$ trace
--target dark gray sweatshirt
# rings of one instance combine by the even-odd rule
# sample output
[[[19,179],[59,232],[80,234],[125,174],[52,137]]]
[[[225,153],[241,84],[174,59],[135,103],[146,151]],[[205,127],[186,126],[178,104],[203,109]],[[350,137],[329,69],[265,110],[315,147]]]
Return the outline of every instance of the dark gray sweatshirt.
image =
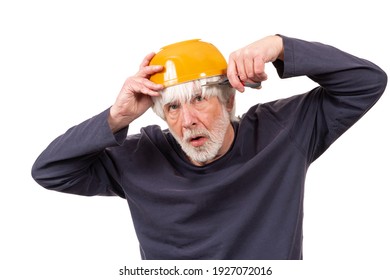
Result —
[[[117,195],[127,200],[140,246],[142,259],[302,259],[302,231],[304,186],[306,173],[311,163],[317,158],[341,135],[369,110],[384,92],[387,82],[387,76],[381,69],[369,61],[358,58],[327,45],[284,37],[284,62],[277,60],[274,64],[281,78],[295,77],[305,75],[320,85],[309,92],[288,98],[254,106],[237,122],[233,124],[235,131],[235,141],[226,155],[210,164],[200,167],[191,165],[170,133],[154,125],[143,128],[139,134],[127,136],[127,128],[113,135],[107,123],[108,110],[101,113],[70,129],[51,143],[37,159],[32,169],[32,177],[42,186],[52,190],[81,195]]]

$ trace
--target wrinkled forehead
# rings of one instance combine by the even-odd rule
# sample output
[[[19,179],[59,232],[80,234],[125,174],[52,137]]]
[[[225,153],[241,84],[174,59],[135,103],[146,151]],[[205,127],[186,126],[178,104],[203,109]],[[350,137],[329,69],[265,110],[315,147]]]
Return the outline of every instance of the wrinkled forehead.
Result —
[[[161,92],[162,104],[165,105],[171,103],[184,103],[188,102],[194,97],[199,95],[203,95],[204,86],[203,88],[200,83],[197,79],[196,81],[192,81],[187,83],[180,84],[166,88]]]
[[[195,97],[200,95],[203,96],[209,96],[213,95],[214,87],[205,86],[206,83],[211,82],[219,81],[224,76],[214,76],[216,77],[211,77],[203,79],[195,80],[188,82],[165,88],[161,93],[162,105],[165,105],[171,103],[187,103]]]

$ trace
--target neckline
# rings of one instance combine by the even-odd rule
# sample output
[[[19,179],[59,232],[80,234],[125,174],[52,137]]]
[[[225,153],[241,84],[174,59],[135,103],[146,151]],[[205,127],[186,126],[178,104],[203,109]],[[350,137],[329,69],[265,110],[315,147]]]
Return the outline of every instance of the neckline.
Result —
[[[189,160],[179,144],[173,136],[168,129],[167,134],[168,142],[175,152],[175,156],[178,158],[175,162],[180,162],[180,164],[184,164],[185,167],[194,170],[198,171],[205,170],[210,170],[220,166],[226,163],[230,158],[235,145],[238,134],[239,123],[240,122],[236,121],[231,122],[234,130],[234,138],[232,143],[228,151],[224,155],[217,159],[207,164],[200,166],[195,165]]]

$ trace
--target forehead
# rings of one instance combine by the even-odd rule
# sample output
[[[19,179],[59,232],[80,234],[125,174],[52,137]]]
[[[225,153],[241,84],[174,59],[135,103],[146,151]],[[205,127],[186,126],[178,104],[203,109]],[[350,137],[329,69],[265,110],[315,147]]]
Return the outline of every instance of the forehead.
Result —
[[[161,94],[162,102],[163,105],[170,103],[175,102],[185,103],[190,101],[193,97],[201,95],[205,95],[204,94],[206,90],[205,87],[202,87],[200,82],[198,81],[192,81],[190,82],[181,84],[166,88]]]

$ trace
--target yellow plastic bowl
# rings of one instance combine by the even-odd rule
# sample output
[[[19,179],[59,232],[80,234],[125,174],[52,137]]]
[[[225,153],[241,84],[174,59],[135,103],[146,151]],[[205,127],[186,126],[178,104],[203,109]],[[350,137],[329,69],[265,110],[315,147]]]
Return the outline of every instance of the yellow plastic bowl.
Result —
[[[199,39],[192,39],[165,46],[154,56],[149,65],[163,65],[164,67],[163,71],[155,74],[149,79],[155,83],[162,84],[166,87],[172,86],[190,81],[218,75],[226,74],[227,66],[226,60],[217,48],[210,43],[204,42]]]

